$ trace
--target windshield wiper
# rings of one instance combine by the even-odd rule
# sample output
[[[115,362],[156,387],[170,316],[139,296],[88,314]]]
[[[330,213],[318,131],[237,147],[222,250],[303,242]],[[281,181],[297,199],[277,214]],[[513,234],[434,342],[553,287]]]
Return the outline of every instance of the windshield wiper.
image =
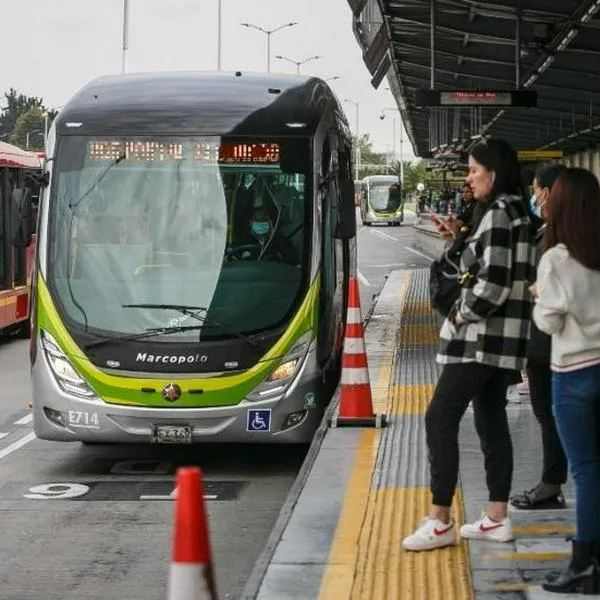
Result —
[[[108,337],[97,340],[84,345],[82,349],[87,350],[107,344],[125,341],[133,341],[145,338],[182,332],[187,331],[198,331],[202,329],[202,325],[197,325],[193,326],[178,326],[158,328],[149,328],[144,332],[126,336]]]
[[[215,326],[220,328],[226,333],[243,341],[254,349],[260,351],[261,349],[259,344],[248,337],[235,331],[229,327],[207,316],[208,307],[171,304],[124,304],[123,308],[161,309],[164,310],[174,310],[182,314],[196,319],[207,326]],[[194,311],[199,311],[206,314],[202,314]],[[163,327],[158,330],[162,331]]]
[[[68,205],[70,209],[77,208],[82,201],[87,198],[90,194],[106,176],[111,169],[116,166],[121,162],[126,159],[126,155],[123,153],[120,155],[110,163],[107,166],[97,178],[89,187],[86,192],[81,195],[77,200],[73,202]]]

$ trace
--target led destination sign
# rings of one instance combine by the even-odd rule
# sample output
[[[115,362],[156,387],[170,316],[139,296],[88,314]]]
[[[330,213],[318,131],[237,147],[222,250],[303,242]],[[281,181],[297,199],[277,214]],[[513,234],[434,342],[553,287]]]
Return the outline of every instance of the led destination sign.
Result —
[[[89,140],[87,148],[87,157],[92,160],[113,161],[124,155],[127,160],[135,162],[174,162],[186,159],[200,162],[213,163],[278,164],[280,160],[280,145],[276,143],[225,143],[220,145],[208,142],[177,143],[153,141],[136,141],[106,140]]]
[[[417,106],[422,107],[466,106],[531,107],[537,106],[537,92],[533,90],[439,90],[417,90],[415,94],[415,101]]]

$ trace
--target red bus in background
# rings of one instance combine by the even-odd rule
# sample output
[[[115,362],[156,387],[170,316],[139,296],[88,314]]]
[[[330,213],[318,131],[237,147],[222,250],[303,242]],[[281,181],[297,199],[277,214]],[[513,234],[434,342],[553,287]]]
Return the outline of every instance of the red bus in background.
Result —
[[[31,334],[29,325],[31,280],[35,257],[36,236],[25,246],[15,243],[14,229],[15,215],[15,193],[27,189],[31,194],[34,207],[39,205],[39,184],[36,179],[41,173],[42,160],[39,155],[0,141],[0,334],[17,333],[26,339]],[[32,215],[32,226],[35,227],[36,216]]]

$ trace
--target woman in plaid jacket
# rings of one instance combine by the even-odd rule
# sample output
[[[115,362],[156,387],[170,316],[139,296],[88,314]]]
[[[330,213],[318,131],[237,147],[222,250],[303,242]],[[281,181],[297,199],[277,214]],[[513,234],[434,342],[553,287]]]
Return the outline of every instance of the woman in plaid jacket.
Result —
[[[527,197],[521,181],[520,168],[516,151],[504,140],[490,139],[483,141],[470,151],[468,181],[476,201],[473,232],[461,257],[461,268],[465,276],[460,298],[442,326],[437,360],[443,367],[426,416],[426,427],[430,467],[432,503],[428,517],[424,518],[416,532],[404,539],[403,548],[414,551],[434,549],[456,543],[456,533],[450,510],[458,478],[459,455],[458,438],[460,421],[472,400],[476,428],[484,455],[489,501],[488,507],[479,520],[462,526],[459,534],[465,538],[507,542],[513,539],[512,528],[507,509],[513,470],[513,453],[506,411],[507,374],[525,367],[533,301],[528,289],[535,277],[535,231],[529,217]]]

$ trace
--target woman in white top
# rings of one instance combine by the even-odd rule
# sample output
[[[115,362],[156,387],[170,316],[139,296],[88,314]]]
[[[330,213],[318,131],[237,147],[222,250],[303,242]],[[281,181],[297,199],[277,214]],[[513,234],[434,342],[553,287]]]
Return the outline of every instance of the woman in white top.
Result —
[[[576,489],[576,508],[577,532],[569,568],[543,584],[545,590],[564,593],[573,592],[600,593],[600,214],[600,186],[595,176],[585,169],[571,168],[559,177],[552,188],[549,200],[549,217],[545,235],[546,250],[539,263],[536,282],[531,290],[536,299],[533,315],[537,328],[552,336],[551,360],[553,408],[560,437],[564,447]]]

